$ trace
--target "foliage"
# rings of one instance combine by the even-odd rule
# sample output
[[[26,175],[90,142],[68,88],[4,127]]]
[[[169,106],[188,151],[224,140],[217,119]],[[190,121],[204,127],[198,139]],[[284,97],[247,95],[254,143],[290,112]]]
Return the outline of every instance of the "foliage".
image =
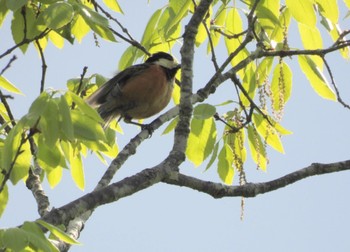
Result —
[[[207,161],[206,170],[215,165],[219,176],[223,183],[232,185],[236,173],[243,175],[248,154],[259,168],[266,171],[268,163],[268,147],[284,154],[281,137],[292,133],[280,124],[286,105],[292,94],[293,72],[285,57],[297,57],[300,68],[317,94],[322,98],[343,103],[336,87],[325,57],[329,52],[338,51],[345,60],[349,58],[348,42],[339,25],[339,4],[336,0],[234,1],[217,0],[212,2],[198,29],[195,39],[195,47],[205,46],[208,54],[212,55],[215,72],[212,79],[196,93],[201,97],[193,102],[203,101],[225,81],[230,81],[237,94],[218,105],[202,103],[195,106],[190,124],[190,131],[187,142],[186,156],[196,167]],[[38,167],[41,171],[41,180],[46,179],[52,188],[59,183],[64,169],[69,169],[74,182],[82,190],[85,185],[83,159],[91,150],[102,162],[106,162],[105,157],[115,157],[118,153],[116,131],[121,130],[114,125],[104,131],[98,113],[84,102],[84,98],[90,94],[106,80],[98,74],[86,77],[84,72],[80,78],[67,80],[67,91],[44,91],[45,71],[43,67],[41,93],[20,120],[13,117],[5,97],[1,91],[0,121],[2,125],[0,144],[0,216],[5,209],[9,198],[8,183],[16,184],[21,180],[27,180]],[[25,54],[30,44],[34,44],[45,64],[44,55],[45,49],[49,41],[59,49],[64,48],[64,43],[83,42],[84,37],[91,32],[97,37],[111,42],[122,41],[130,44],[119,61],[119,70],[124,69],[150,54],[159,51],[171,51],[178,41],[182,41],[186,21],[196,13],[200,1],[172,0],[162,8],[157,9],[147,22],[142,38],[138,43],[114,17],[124,14],[118,2],[113,0],[103,0],[104,7],[98,1],[48,0],[0,0],[0,26],[6,18],[10,18],[12,35],[15,46],[0,54],[1,60],[18,48]],[[25,248],[58,251],[44,236],[42,227],[47,229],[62,241],[72,244],[77,243],[54,226],[42,221],[25,223],[20,227],[0,230],[0,248],[7,247],[9,251],[20,251]],[[288,44],[288,31],[292,24],[297,25],[303,48],[295,48]],[[5,68],[0,75],[0,88],[15,94],[22,94],[20,90],[4,77]],[[224,46],[227,51],[226,59],[220,63],[216,58],[215,49]],[[174,130],[179,121],[177,115],[164,130],[165,134]],[[330,47],[324,49],[323,42],[327,36],[334,42]],[[180,89],[176,88],[173,95],[175,103],[179,103]],[[217,124],[225,123],[224,132],[218,132]],[[346,6],[350,9],[350,1],[345,1]],[[115,24],[124,34],[116,31]]]

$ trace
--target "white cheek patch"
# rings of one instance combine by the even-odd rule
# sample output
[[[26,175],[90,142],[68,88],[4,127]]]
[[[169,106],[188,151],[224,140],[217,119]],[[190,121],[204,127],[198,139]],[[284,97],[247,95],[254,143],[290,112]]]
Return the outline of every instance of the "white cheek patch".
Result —
[[[155,63],[165,68],[170,69],[176,68],[178,65],[178,63],[173,61],[171,61],[167,59],[162,58],[162,59],[157,60]]]

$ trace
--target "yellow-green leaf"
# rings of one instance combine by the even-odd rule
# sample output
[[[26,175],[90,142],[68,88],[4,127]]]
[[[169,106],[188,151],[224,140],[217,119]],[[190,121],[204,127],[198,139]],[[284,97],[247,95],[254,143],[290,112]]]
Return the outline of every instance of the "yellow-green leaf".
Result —
[[[61,28],[71,22],[74,15],[74,11],[72,5],[66,2],[61,1],[49,5],[44,11],[40,13],[39,18],[42,18],[46,26],[52,29],[57,29]]]
[[[289,99],[291,94],[292,84],[292,73],[289,67],[286,63],[282,62],[281,64],[276,65],[273,75],[271,86],[272,98],[272,105],[274,110],[277,111],[282,110]]]
[[[2,76],[0,76],[0,87],[4,88],[5,89],[10,92],[23,95],[24,94],[9,81],[4,77]]]
[[[35,221],[47,229],[55,236],[62,241],[63,241],[69,244],[80,244],[80,243],[58,228],[42,220]]]
[[[72,36],[73,34],[80,44],[82,40],[87,34],[91,29],[90,28],[84,20],[82,16],[77,14],[73,22],[73,24],[71,30]]]
[[[296,22],[302,23],[311,27],[315,27],[316,25],[316,16],[313,5],[313,1],[311,0],[285,0],[286,4],[290,11],[292,16],[298,21]]]
[[[256,114],[254,113],[252,117],[252,120],[258,133],[266,142],[266,143],[277,151],[284,154],[284,149],[278,133],[274,127],[260,114]]]
[[[253,126],[249,125],[248,128],[248,141],[251,154],[253,161],[264,171],[266,171],[267,165],[267,157],[265,147],[261,139],[261,138],[255,130]]]
[[[240,33],[243,32],[243,23],[238,11],[237,8],[232,8],[228,13],[227,15],[225,27],[225,32],[229,35],[235,35]],[[245,59],[248,55],[248,52],[246,48],[240,51],[241,52],[235,52],[238,47],[239,47],[241,43],[241,39],[229,38],[225,35],[225,43],[229,54],[233,53],[237,53],[237,55],[232,59],[231,63],[234,67],[235,66],[240,62]],[[241,70],[240,73],[244,73],[244,70]]]
[[[105,135],[102,127],[100,123],[75,110],[74,109],[71,113],[72,121],[74,129],[74,133],[75,137],[82,140],[95,141],[106,141]]]
[[[72,121],[70,111],[70,109],[65,97],[66,96],[61,96],[59,102],[58,101],[59,113],[59,123],[60,129],[59,127],[60,133],[60,134],[64,136],[60,138],[67,138],[68,140],[73,141],[74,137],[74,133]]]
[[[0,0],[0,28],[2,25],[3,21],[4,21],[7,14],[9,10],[6,5],[6,0]]]
[[[310,27],[300,23],[298,25],[300,35],[303,45],[305,49],[319,49],[323,48],[322,37],[319,31],[316,27]],[[313,60],[317,65],[319,67],[322,69],[323,63],[322,59],[320,57],[316,56],[311,56]]]
[[[157,9],[151,17],[147,24],[142,37],[141,44],[147,48],[149,48],[153,40],[153,37],[156,36],[158,37],[157,24],[160,16],[162,12],[162,9]]]
[[[301,68],[301,69],[306,76],[315,92],[323,98],[331,100],[336,101],[337,99],[336,95],[330,87],[326,78],[320,69],[312,59],[308,56],[301,55],[299,56],[298,57],[298,61]]]
[[[3,244],[1,244],[2,249],[4,247],[10,249],[12,250],[10,251],[23,251],[23,250],[28,244],[28,238],[27,233],[23,230],[19,228],[7,228],[9,229],[5,229],[3,234],[2,235],[2,240]]]
[[[339,14],[338,5],[337,1],[333,0],[316,0],[319,6],[319,9],[322,15],[332,21],[332,23],[337,24],[338,22]]]
[[[169,133],[173,130],[174,130],[179,120],[178,116],[177,118],[176,116],[167,126],[163,132],[162,134],[164,135]]]
[[[215,19],[212,21],[214,22],[210,27],[210,33],[212,41],[213,47],[215,48],[218,44],[220,40],[222,34],[215,29],[222,30],[224,27],[227,12],[225,6],[223,5],[218,9]],[[210,43],[208,43],[207,52],[208,54],[211,50],[211,46]]]
[[[57,48],[62,49],[64,45],[64,39],[61,35],[54,31],[50,31],[48,35],[50,40]]]
[[[117,0],[103,0],[103,1],[106,5],[108,7],[112,10],[116,12],[124,14],[123,13],[123,12]]]
[[[273,57],[267,57],[263,59],[257,67],[256,74],[255,76],[258,86],[260,86],[265,83],[265,82],[270,74],[272,67],[273,59],[274,61]]]
[[[8,202],[8,188],[6,184],[5,185],[3,189],[0,193],[0,217],[1,217],[5,210]]]
[[[216,137],[216,127],[213,117],[205,120],[193,118],[191,122],[191,131],[189,136],[187,145],[186,154],[189,159],[195,166],[199,166],[208,156],[212,151],[215,143]]]
[[[63,172],[63,168],[59,166],[52,169],[48,170],[47,171],[47,179],[51,188],[53,188],[57,186],[61,180],[62,178]]]
[[[232,167],[233,161],[233,155],[231,147],[227,144],[225,143],[218,156],[218,173],[221,180],[226,184],[231,185],[233,182],[234,172],[234,168]]]
[[[209,104],[203,103],[198,105],[194,108],[193,115],[194,118],[203,120],[211,118],[216,112],[216,108],[213,106]]]
[[[81,156],[78,150],[76,149],[71,148],[70,151],[70,169],[73,180],[77,186],[80,190],[84,190],[85,186],[85,181],[84,170],[82,161]]]

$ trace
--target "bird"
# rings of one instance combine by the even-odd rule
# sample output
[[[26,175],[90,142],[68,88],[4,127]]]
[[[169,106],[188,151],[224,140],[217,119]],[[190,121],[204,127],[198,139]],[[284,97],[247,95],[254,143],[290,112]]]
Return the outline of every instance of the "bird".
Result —
[[[132,119],[144,119],[159,113],[167,106],[171,98],[175,80],[175,76],[181,65],[176,61],[172,55],[164,52],[158,52],[151,55],[144,63],[131,66],[120,72],[101,86],[85,100],[89,105],[97,110],[104,122],[103,127],[107,128],[112,121],[118,118],[118,122],[123,118],[125,122],[141,126],[141,129],[145,129],[149,125],[133,122]]]

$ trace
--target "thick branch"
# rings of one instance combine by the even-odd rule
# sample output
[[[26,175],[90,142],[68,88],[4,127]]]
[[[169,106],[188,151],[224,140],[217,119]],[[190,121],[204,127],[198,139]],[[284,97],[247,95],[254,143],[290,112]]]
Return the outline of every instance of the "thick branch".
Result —
[[[314,163],[307,167],[294,172],[277,179],[268,182],[260,183],[250,183],[240,186],[230,186],[219,183],[205,181],[192,177],[180,174],[175,178],[165,178],[162,182],[169,184],[187,187],[210,195],[215,198],[232,197],[254,197],[258,195],[276,190],[301,180],[312,176],[348,170],[350,170],[350,160],[347,161],[325,164]]]
[[[55,225],[59,225],[62,224],[67,225],[70,220],[87,212],[92,211],[99,206],[116,201],[122,198],[126,197],[151,186],[163,180],[167,175],[167,168],[165,164],[161,164],[156,167],[143,170],[137,174],[127,178],[96,191],[87,194],[75,200],[64,206],[53,210],[41,219]]]

